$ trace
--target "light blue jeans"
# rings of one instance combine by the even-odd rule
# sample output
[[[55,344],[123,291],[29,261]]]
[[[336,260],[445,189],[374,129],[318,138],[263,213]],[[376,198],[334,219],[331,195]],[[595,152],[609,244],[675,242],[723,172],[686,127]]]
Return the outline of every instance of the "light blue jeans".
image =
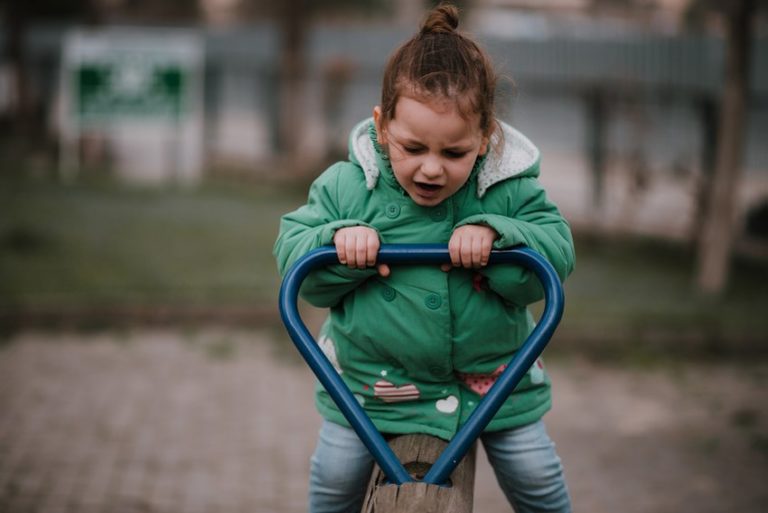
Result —
[[[519,428],[483,434],[481,438],[486,452],[503,492],[517,513],[542,512],[571,512],[571,505],[560,459],[542,421]],[[325,420],[320,430],[318,444],[311,460],[309,503],[309,513],[359,513],[373,466],[374,460],[353,430]]]

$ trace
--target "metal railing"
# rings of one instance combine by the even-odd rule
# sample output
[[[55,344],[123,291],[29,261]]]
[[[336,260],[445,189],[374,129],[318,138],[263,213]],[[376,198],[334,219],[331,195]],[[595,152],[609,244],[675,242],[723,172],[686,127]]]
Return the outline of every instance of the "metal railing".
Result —
[[[529,248],[518,247],[513,249],[492,251],[488,265],[508,264],[524,266],[536,275],[544,289],[545,308],[536,326],[504,371],[451,441],[422,480],[429,484],[443,484],[480,435],[504,402],[541,353],[553,334],[562,316],[564,305],[564,295],[559,277],[550,264],[540,255]],[[285,275],[280,292],[279,306],[282,319],[292,340],[301,354],[384,472],[391,483],[399,485],[414,480],[396,456],[313,338],[300,316],[297,306],[299,290],[302,282],[313,269],[339,263],[335,248],[323,247],[310,252],[297,261]],[[420,264],[439,264],[451,261],[446,245],[382,245],[376,262],[397,265]]]

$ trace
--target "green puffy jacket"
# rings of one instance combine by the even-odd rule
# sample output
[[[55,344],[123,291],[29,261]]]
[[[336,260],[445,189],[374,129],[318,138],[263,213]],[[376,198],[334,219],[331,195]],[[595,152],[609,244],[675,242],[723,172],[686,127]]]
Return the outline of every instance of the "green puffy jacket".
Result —
[[[533,320],[526,306],[544,297],[537,278],[528,271],[512,266],[490,266],[479,271],[456,268],[446,273],[437,266],[394,266],[388,279],[378,276],[375,269],[351,269],[338,264],[309,274],[300,292],[310,304],[331,309],[317,341],[381,433],[427,433],[450,440],[533,328]],[[539,183],[539,150],[518,131],[502,123],[503,137],[495,136],[489,152],[477,162],[467,183],[455,194],[436,207],[420,207],[410,199],[396,181],[387,157],[375,141],[375,129],[370,119],[356,126],[350,137],[350,161],[333,165],[311,185],[307,204],[283,217],[274,250],[281,276],[300,257],[316,247],[331,244],[335,231],[346,226],[364,225],[377,229],[382,243],[447,243],[455,227],[466,224],[487,224],[499,233],[495,249],[524,244],[544,255],[564,280],[574,266],[574,249],[569,227]],[[551,406],[550,382],[539,359],[487,427],[491,431],[511,428],[537,421]],[[320,413],[329,420],[348,425],[328,394],[318,385],[317,403]]]

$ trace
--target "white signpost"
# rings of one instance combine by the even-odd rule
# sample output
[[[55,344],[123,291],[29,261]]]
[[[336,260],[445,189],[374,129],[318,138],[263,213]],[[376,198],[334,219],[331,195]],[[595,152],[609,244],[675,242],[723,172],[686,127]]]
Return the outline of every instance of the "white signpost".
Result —
[[[195,34],[173,29],[105,28],[93,30],[78,30],[67,35],[63,49],[61,91],[61,172],[66,177],[73,177],[80,170],[82,137],[87,134],[95,134],[106,140],[119,176],[129,182],[147,184],[176,183],[190,185],[199,182],[203,169],[203,76],[204,50],[202,42]]]

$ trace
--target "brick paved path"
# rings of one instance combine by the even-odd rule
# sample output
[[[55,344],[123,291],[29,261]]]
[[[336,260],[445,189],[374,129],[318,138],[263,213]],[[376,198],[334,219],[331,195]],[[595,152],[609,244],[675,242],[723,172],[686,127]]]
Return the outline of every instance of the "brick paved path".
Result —
[[[290,512],[303,510],[307,476],[306,465],[318,420],[312,405],[312,379],[299,366],[277,360],[261,336],[219,333],[181,335],[165,331],[138,335],[86,337],[62,336],[50,341],[38,336],[22,339],[0,353],[0,407],[0,510],[10,512],[34,511],[185,512]]]
[[[307,469],[319,420],[312,403],[313,377],[299,362],[287,340],[278,343],[266,334],[212,330],[197,331],[152,331],[104,335],[60,335],[24,334],[0,346],[0,513],[297,513],[305,511]],[[565,463],[577,511],[631,513],[761,511],[768,502],[768,404],[765,400],[768,366],[647,370],[615,369],[585,363],[560,361],[549,365],[556,389],[554,410],[547,420]],[[482,454],[478,460],[475,511],[482,513],[508,511]]]

